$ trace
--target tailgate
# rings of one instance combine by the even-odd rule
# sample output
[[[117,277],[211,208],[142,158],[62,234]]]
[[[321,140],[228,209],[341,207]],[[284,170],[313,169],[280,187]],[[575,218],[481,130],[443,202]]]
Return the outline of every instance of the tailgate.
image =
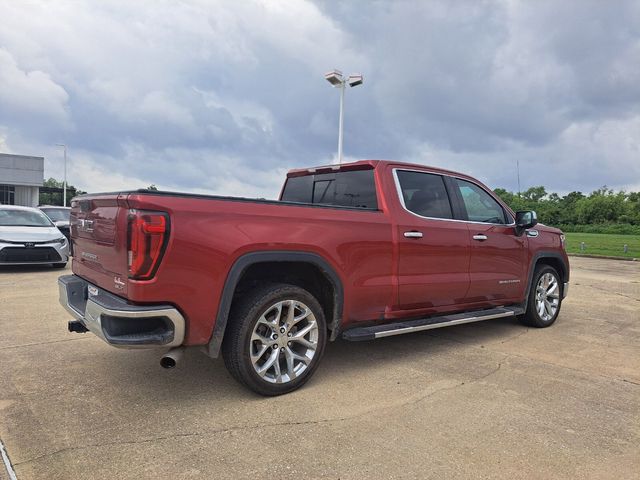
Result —
[[[74,247],[73,272],[100,287],[119,295],[126,295],[127,289],[127,215],[128,211],[126,199],[128,195],[115,193],[80,197],[72,201],[70,229]]]

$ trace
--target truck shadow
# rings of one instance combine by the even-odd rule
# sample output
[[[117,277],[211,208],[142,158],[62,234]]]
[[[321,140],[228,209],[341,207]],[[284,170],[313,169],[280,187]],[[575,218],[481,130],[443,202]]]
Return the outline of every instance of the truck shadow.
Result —
[[[492,321],[449,327],[442,329],[397,336],[366,342],[349,342],[340,340],[328,344],[321,365],[308,385],[319,385],[318,392],[330,391],[332,384],[347,375],[358,377],[374,374],[376,370],[384,371],[403,362],[428,361],[429,357],[443,356],[462,349],[481,349],[485,345],[507,341],[522,334],[527,329],[512,319],[497,319]],[[188,349],[181,363],[171,371],[159,367],[159,351],[149,351],[125,352],[108,349],[103,356],[104,361],[94,365],[102,375],[110,377],[109,384],[125,386],[128,391],[136,390],[135,394],[144,397],[157,397],[159,392],[166,402],[178,403],[204,397],[214,403],[232,400],[253,401],[269,400],[254,394],[237,383],[226,370],[222,358],[210,359],[196,349]]]
[[[497,319],[494,320],[450,327],[384,338],[366,342],[350,342],[339,340],[329,345],[321,368],[325,376],[330,379],[349,371],[384,368],[390,363],[410,362],[417,358],[435,357],[439,355],[447,355],[462,349],[480,349],[488,345],[507,341],[521,335],[527,328],[513,319]]]

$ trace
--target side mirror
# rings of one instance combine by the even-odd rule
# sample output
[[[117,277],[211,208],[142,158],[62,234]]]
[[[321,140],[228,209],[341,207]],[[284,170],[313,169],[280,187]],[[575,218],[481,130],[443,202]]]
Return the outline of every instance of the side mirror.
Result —
[[[526,229],[531,228],[537,224],[537,216],[535,211],[516,211],[515,227],[517,236],[520,236]]]

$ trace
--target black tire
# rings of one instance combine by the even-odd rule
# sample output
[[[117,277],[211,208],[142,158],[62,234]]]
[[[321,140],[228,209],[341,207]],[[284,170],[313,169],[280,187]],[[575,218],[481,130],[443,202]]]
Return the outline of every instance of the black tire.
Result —
[[[557,271],[552,267],[548,265],[540,265],[535,268],[528,298],[526,313],[520,317],[521,322],[529,326],[539,328],[543,328],[551,326],[556,320],[560,312],[562,300],[562,294],[563,284]],[[543,309],[543,315],[540,314],[538,308],[540,304],[538,287],[541,280],[544,276],[549,274],[552,275],[557,285],[557,308],[551,316],[546,309]]]
[[[65,262],[63,263],[56,263],[51,265],[55,268],[57,268],[62,269],[66,267],[67,263]]]
[[[288,393],[299,388],[306,383],[316,370],[324,353],[327,335],[326,320],[321,306],[315,297],[305,290],[293,285],[278,283],[270,283],[259,287],[235,301],[230,314],[222,346],[222,353],[226,367],[236,380],[258,394],[266,396],[274,396]],[[313,329],[315,352],[308,363],[298,361],[297,368],[305,368],[292,379],[288,379],[282,383],[272,383],[267,375],[260,377],[251,359],[251,352],[268,346],[262,342],[251,339],[255,329],[265,325],[257,326],[259,319],[270,312],[278,302],[287,300],[299,302],[309,309],[312,313],[301,322],[306,324],[308,318],[315,320],[317,328]],[[277,355],[278,369],[274,374],[280,375],[280,368],[288,368],[285,355],[297,348],[298,343],[288,349],[286,345],[280,347],[271,345],[260,358],[270,358]],[[292,307],[282,306],[274,316],[282,319],[284,310]],[[291,331],[295,334],[298,327],[293,327]],[[285,341],[284,333],[279,341]],[[270,335],[268,340],[275,342]],[[271,349],[281,352],[275,354]]]

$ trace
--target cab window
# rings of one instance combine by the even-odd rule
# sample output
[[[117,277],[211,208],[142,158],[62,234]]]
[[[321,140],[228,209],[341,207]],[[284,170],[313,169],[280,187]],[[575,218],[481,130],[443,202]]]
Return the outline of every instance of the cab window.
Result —
[[[452,209],[442,176],[433,174],[411,171],[398,170],[396,173],[400,187],[404,206],[408,210],[420,216],[434,218],[453,219]]]
[[[507,218],[501,205],[491,196],[487,192],[477,185],[461,179],[455,179],[456,183],[461,194],[466,211],[468,220],[475,222],[498,224],[507,224]]]
[[[282,201],[351,207],[367,209],[378,209],[374,172],[371,168],[366,170],[345,171],[333,173],[309,175],[288,178],[281,197]]]

